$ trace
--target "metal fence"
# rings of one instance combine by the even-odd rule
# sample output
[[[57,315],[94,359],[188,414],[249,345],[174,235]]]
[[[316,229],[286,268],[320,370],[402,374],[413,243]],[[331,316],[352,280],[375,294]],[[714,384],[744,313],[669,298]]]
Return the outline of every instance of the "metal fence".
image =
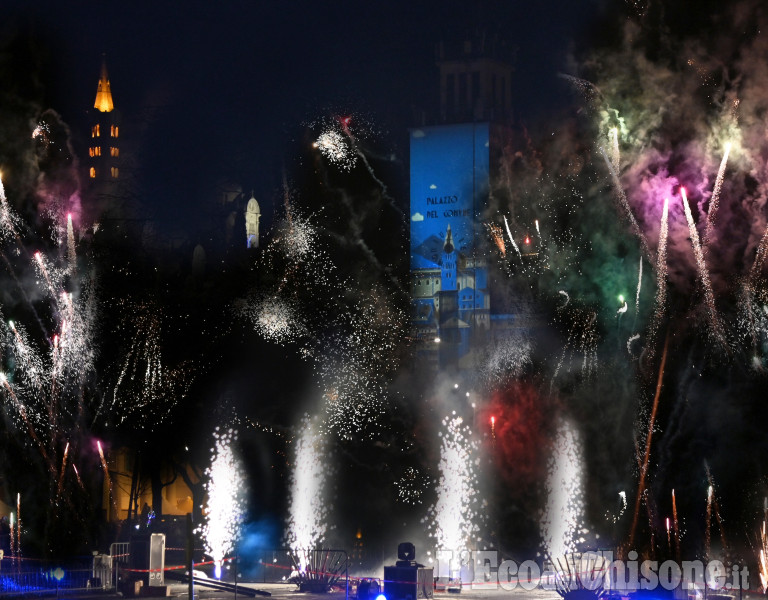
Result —
[[[0,598],[12,596],[40,596],[63,595],[76,592],[118,589],[121,577],[129,576],[130,543],[112,543],[109,554],[97,554],[89,557],[91,564],[83,563],[69,565],[28,560],[22,562],[5,557],[0,563]],[[349,594],[349,560],[346,550],[315,549],[302,551],[299,555],[284,547],[283,549],[267,549],[243,552],[226,560],[223,580],[257,583],[293,583],[300,585],[301,581],[326,580],[332,586],[345,588]],[[184,564],[184,548],[166,548],[166,568]],[[195,565],[195,570],[204,572],[209,577],[213,577],[213,564],[209,559]]]
[[[0,568],[0,597],[38,596],[63,595],[74,592],[92,591],[100,587],[100,582],[94,579],[93,568],[68,568],[64,566],[48,566],[23,564],[19,565],[2,564]],[[3,563],[10,562],[3,559]]]

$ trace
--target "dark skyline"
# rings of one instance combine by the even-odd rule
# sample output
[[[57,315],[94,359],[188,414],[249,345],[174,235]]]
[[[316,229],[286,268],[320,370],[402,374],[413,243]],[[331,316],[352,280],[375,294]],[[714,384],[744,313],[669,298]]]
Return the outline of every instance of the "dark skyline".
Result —
[[[344,113],[366,121],[372,139],[396,164],[407,165],[407,128],[435,117],[439,86],[434,52],[438,43],[458,44],[482,31],[505,42],[516,72],[513,84],[515,118],[530,125],[540,119],[543,109],[557,105],[563,92],[556,75],[568,66],[567,55],[593,26],[600,10],[597,2],[572,3],[559,1],[542,3],[480,2],[374,3],[370,4],[297,2],[287,7],[273,3],[233,1],[214,6],[205,2],[173,3],[133,2],[122,6],[90,1],[67,7],[55,2],[17,3],[8,7],[0,41],[17,69],[26,64],[37,89],[22,89],[19,93],[38,100],[41,109],[54,108],[71,128],[77,149],[82,151],[102,57],[106,56],[115,104],[126,124],[126,145],[141,154],[144,202],[158,208],[166,219],[183,206],[200,207],[211,201],[212,187],[222,180],[231,180],[255,191],[269,212],[286,168],[291,176],[292,164],[304,150],[303,129],[320,119]],[[401,168],[402,194],[407,194],[407,169]],[[396,199],[405,207],[408,198]]]

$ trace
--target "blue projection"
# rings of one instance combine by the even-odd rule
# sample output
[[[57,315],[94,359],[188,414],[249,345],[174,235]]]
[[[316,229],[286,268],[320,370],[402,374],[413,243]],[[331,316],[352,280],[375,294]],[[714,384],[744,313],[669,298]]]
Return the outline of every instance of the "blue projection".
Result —
[[[474,255],[477,220],[485,203],[489,185],[489,123],[475,123],[413,129],[410,133],[410,150],[411,158],[410,191],[411,247],[412,268],[424,268],[438,265],[449,224],[452,231],[453,244],[457,252],[466,256]]]
[[[411,181],[410,195],[412,300],[412,326],[415,337],[426,344],[424,358],[437,361],[440,366],[455,366],[462,368],[463,359],[471,352],[471,340],[483,338],[476,334],[489,328],[489,296],[487,288],[487,270],[480,247],[482,238],[478,232],[489,189],[490,123],[471,123],[418,128],[410,131]]]

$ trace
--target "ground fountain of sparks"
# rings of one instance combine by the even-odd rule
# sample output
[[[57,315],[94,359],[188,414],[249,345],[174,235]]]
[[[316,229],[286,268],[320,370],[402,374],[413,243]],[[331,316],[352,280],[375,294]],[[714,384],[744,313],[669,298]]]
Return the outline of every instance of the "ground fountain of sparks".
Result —
[[[199,530],[204,542],[206,552],[214,560],[216,577],[220,579],[222,562],[233,549],[238,540],[245,513],[244,476],[240,465],[234,454],[232,447],[237,439],[237,434],[233,430],[221,431],[217,428],[214,434],[215,442],[211,465],[206,471],[207,482],[205,486],[208,498],[205,522]]]
[[[469,427],[463,423],[463,419],[454,413],[444,419],[442,424],[440,461],[438,466],[440,475],[437,487],[437,499],[430,512],[431,526],[439,552],[450,552],[453,559],[451,566],[451,576],[457,577],[459,565],[456,559],[466,550],[475,546],[481,531],[481,515],[478,509],[479,499],[478,455],[479,449],[477,443],[471,440]]]
[[[551,558],[560,557],[575,551],[583,533],[582,525],[584,504],[582,462],[579,435],[572,425],[564,421],[559,426],[554,444],[553,453],[549,461],[549,472],[547,480],[547,502],[541,519],[540,526],[544,550]]]
[[[315,548],[325,538],[328,515],[328,506],[324,501],[324,495],[329,466],[327,458],[326,440],[317,427],[309,418],[305,418],[301,423],[302,430],[296,440],[290,483],[289,516],[286,538],[287,545],[295,552],[304,551]]]

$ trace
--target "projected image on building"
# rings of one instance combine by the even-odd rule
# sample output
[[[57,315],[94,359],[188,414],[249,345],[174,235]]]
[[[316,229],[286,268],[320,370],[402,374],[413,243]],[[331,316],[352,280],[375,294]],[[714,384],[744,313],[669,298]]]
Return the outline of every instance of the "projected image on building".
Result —
[[[428,353],[443,366],[461,366],[461,359],[468,355],[472,340],[488,330],[490,305],[487,287],[487,271],[479,250],[482,243],[479,219],[486,204],[489,185],[490,126],[487,122],[419,128],[411,131],[411,193],[410,200],[413,331],[416,338],[426,343],[440,344],[429,348]]]

